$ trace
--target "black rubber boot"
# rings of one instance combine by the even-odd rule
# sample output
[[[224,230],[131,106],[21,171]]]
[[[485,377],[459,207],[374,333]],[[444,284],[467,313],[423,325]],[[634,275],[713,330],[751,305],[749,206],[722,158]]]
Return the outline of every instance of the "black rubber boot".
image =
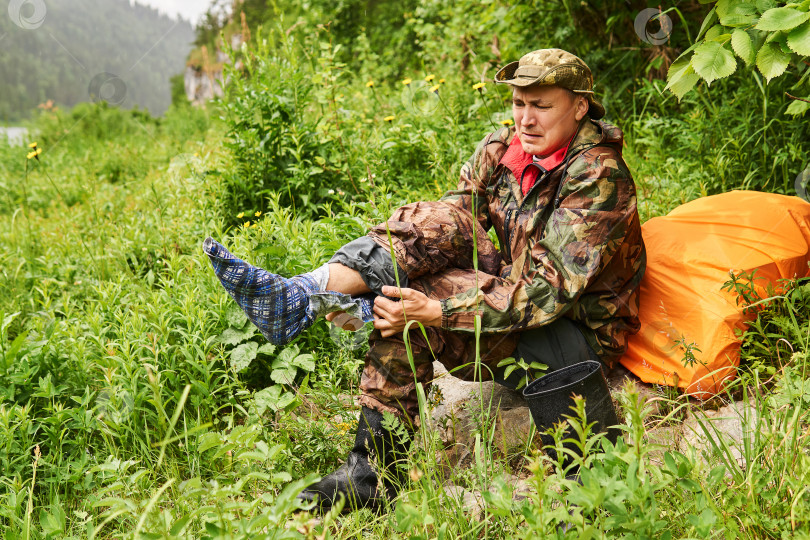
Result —
[[[600,362],[590,360],[557,370],[532,382],[525,388],[523,393],[544,446],[554,445],[553,436],[543,433],[555,424],[563,420],[563,416],[573,414],[574,394],[582,396],[585,400],[586,422],[596,422],[592,429],[593,434],[607,431],[607,437],[611,442],[615,443],[619,433],[618,429],[612,427],[619,423],[603,371]],[[581,456],[580,449],[572,443],[565,443],[564,447]],[[563,469],[567,468],[574,459],[569,455],[563,457]],[[578,470],[568,470],[568,478],[577,480]],[[547,455],[553,459],[557,459],[556,452],[552,449],[546,449]],[[572,437],[575,433],[568,427],[564,438]]]
[[[344,511],[354,510],[365,507],[378,508],[383,504],[386,498],[393,499],[396,495],[397,490],[393,479],[399,478],[394,461],[405,456],[405,445],[400,441],[393,438],[389,432],[382,427],[383,414],[373,409],[362,407],[354,445],[343,465],[320,481],[299,493],[298,498],[307,502],[315,501],[320,511],[327,511],[343,496],[346,500]],[[376,457],[377,465],[385,471],[382,481],[368,459],[372,456]]]

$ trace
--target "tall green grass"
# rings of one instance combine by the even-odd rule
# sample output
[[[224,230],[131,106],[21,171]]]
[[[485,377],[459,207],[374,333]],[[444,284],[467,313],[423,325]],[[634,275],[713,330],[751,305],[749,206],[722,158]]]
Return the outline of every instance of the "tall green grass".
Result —
[[[565,481],[562,469],[538,452],[539,439],[531,438],[519,449],[500,449],[496,418],[485,403],[478,408],[468,465],[456,466],[433,430],[417,431],[398,500],[385,512],[315,517],[299,510],[293,496],[311,480],[334,469],[350,447],[356,414],[350,399],[357,391],[364,347],[350,347],[320,322],[290,346],[258,353],[263,342],[235,314],[199,246],[209,234],[252,263],[289,276],[323,263],[342,243],[358,236],[404,201],[435,198],[455,184],[460,165],[483,135],[508,117],[507,94],[489,85],[480,93],[472,88],[473,77],[439,58],[425,70],[401,73],[413,80],[406,86],[392,67],[348,66],[325,28],[310,27],[305,41],[290,39],[285,29],[265,31],[268,42],[237,53],[246,64],[216,112],[176,108],[161,120],[96,104],[42,117],[36,123],[41,160],[26,160],[25,149],[0,146],[0,468],[0,526],[5,538],[170,538],[353,537],[432,538],[479,537],[771,538],[807,535],[810,515],[807,481],[808,339],[807,284],[795,283],[779,297],[760,302],[758,316],[744,336],[741,377],[722,399],[746,399],[754,412],[745,416],[741,464],[727,441],[717,440],[704,456],[653,445],[651,429],[675,425],[693,404],[672,392],[656,417],[629,387],[620,397],[626,435],[615,446],[592,437],[579,409],[571,413],[586,467],[581,485]],[[702,90],[679,103],[660,93],[661,83],[638,80],[611,95],[624,117],[612,117],[627,133],[626,157],[637,180],[642,218],[660,215],[693,198],[738,187],[787,192],[806,150],[805,126],[784,118],[778,90],[744,78]],[[288,383],[272,379],[272,370],[294,354],[311,354]],[[427,426],[436,398],[420,393],[421,422]],[[360,40],[353,49],[364,59],[375,52]],[[256,351],[245,367],[239,347]],[[426,48],[426,57],[447,44],[438,41]],[[514,498],[516,478],[527,491]],[[701,429],[713,435],[712,424],[704,418]],[[429,89],[443,78],[437,95]]]

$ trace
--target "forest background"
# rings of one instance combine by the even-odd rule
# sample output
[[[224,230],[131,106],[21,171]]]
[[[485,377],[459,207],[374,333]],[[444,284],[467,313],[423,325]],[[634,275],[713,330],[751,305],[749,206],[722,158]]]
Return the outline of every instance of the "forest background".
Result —
[[[629,393],[620,394],[628,435],[615,446],[584,437],[589,467],[582,484],[567,483],[530,440],[519,449],[499,449],[489,413],[480,412],[471,467],[448,471],[437,458],[437,434],[420,432],[395,509],[316,518],[296,511],[296,490],[334,468],[350,446],[356,411],[347,397],[355,394],[365,346],[362,337],[337,332],[321,321],[291,345],[277,349],[264,342],[217,283],[199,245],[210,234],[258,265],[288,276],[315,267],[340,246],[405,202],[436,198],[454,185],[461,165],[486,133],[510,122],[509,90],[490,84],[495,68],[537,48],[562,47],[583,57],[595,74],[597,95],[626,137],[624,155],[636,179],[642,220],[661,215],[690,200],[739,188],[806,196],[809,136],[805,100],[809,97],[810,2],[711,2],[569,1],[294,1],[246,0],[225,6],[216,3],[195,31],[197,47],[187,62],[199,68],[202,48],[227,52],[225,94],[202,109],[190,107],[179,90],[163,116],[105,101],[36,108],[28,125],[38,144],[28,148],[0,143],[0,409],[0,527],[6,538],[371,537],[431,538],[476,537],[778,538],[810,534],[808,431],[808,285],[793,280],[778,297],[763,301],[743,278],[731,284],[743,304],[758,304],[743,343],[741,371],[727,398],[745,396],[758,413],[743,420],[747,436],[742,463],[721,443],[706,457],[645,444],[645,428],[680,421],[689,399],[660,387],[665,413],[655,417]],[[54,99],[58,86],[37,86],[18,70],[22,91],[10,110],[33,106],[20,97],[36,86],[36,100]],[[480,495],[476,512],[441,489],[448,480]],[[509,474],[527,477],[535,488],[530,496],[514,501]],[[425,415],[441,397],[429,394]],[[555,528],[561,520],[571,524],[566,534]]]

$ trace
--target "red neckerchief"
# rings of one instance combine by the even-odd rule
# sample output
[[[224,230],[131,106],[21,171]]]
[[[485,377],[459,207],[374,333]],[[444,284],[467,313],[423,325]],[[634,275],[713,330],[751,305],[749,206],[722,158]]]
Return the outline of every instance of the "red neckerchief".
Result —
[[[574,135],[565,147],[562,147],[550,155],[544,158],[539,158],[535,161],[534,156],[523,151],[518,135],[516,133],[509,147],[500,162],[510,169],[516,179],[520,182],[522,194],[525,196],[535,183],[540,169],[537,167],[530,167],[527,171],[526,168],[533,163],[540,166],[545,171],[551,170],[563,162],[571,143],[577,134]]]

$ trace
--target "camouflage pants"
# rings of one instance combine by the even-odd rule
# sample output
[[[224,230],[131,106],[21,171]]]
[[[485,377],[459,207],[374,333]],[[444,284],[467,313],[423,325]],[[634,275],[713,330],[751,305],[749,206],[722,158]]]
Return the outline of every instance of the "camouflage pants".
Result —
[[[358,271],[371,289],[379,293],[380,284],[394,285],[390,251],[392,247],[400,275],[400,284],[422,292],[432,299],[442,300],[483,284],[504,272],[501,255],[486,233],[470,214],[454,205],[442,202],[418,202],[399,208],[387,222],[372,228],[368,236],[357,240],[336,253],[331,262],[338,262]],[[361,379],[359,403],[370,408],[406,416],[413,420],[418,416],[416,383],[422,383],[427,391],[433,378],[433,361],[438,360],[455,376],[465,380],[476,379],[476,351],[481,359],[480,379],[489,380],[495,376],[499,361],[514,355],[522,334],[514,333],[481,335],[477,347],[474,333],[450,331],[435,327],[426,327],[424,334],[416,325],[408,334],[413,366],[408,356],[402,334],[384,339],[376,329],[370,337],[370,345]],[[574,363],[594,356],[583,338],[568,319],[564,319],[565,342],[580,339],[573,347],[563,344],[556,354],[558,364]],[[543,345],[550,339],[555,340],[553,329],[545,328],[523,332],[535,337],[527,353],[539,347],[551,350],[555,347]],[[473,230],[476,238],[478,270],[474,269]]]

